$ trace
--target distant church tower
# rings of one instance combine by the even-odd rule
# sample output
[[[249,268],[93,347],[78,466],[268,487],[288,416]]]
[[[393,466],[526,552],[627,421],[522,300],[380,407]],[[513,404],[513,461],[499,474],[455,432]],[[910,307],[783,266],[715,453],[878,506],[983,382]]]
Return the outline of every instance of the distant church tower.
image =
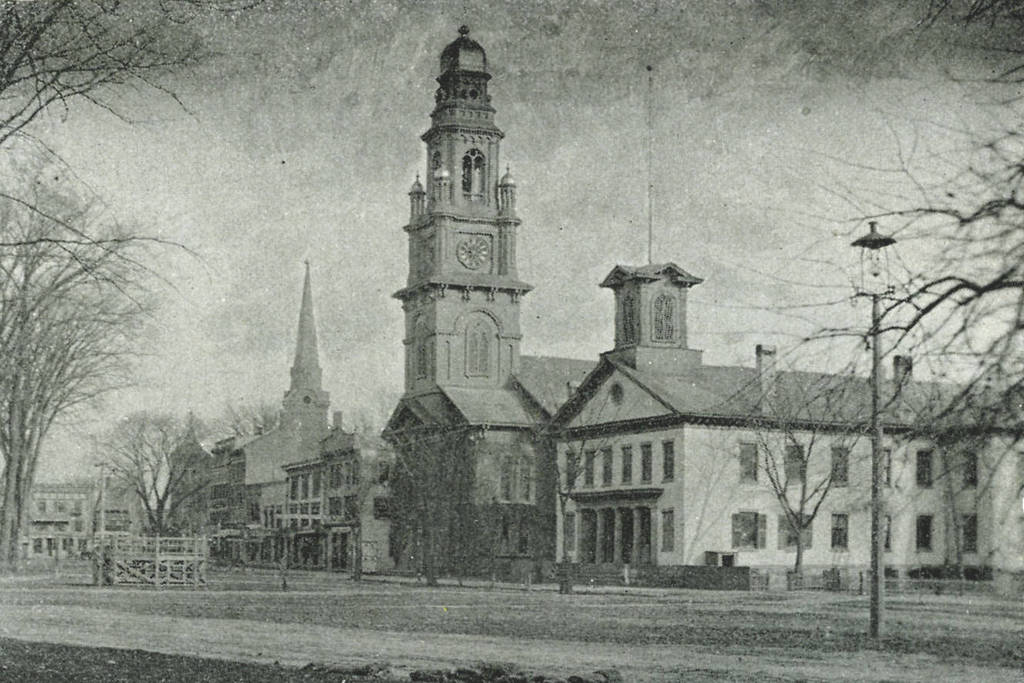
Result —
[[[327,432],[327,413],[329,406],[329,393],[322,389],[322,371],[320,367],[309,263],[307,261],[298,324],[296,350],[291,372],[291,383],[282,400],[282,428],[297,430],[305,445],[312,445]]]
[[[442,51],[431,128],[421,136],[426,145],[425,187],[418,177],[410,192],[410,220],[404,229],[409,239],[409,271],[406,286],[393,296],[401,300],[405,314],[405,395],[429,393],[439,387],[503,387],[518,366],[520,338],[519,307],[521,296],[532,288],[517,278],[516,235],[520,222],[516,215],[516,187],[509,171],[500,176],[500,143],[504,133],[496,127],[488,90],[489,73],[484,49],[468,36],[469,29],[462,25],[459,37]]]

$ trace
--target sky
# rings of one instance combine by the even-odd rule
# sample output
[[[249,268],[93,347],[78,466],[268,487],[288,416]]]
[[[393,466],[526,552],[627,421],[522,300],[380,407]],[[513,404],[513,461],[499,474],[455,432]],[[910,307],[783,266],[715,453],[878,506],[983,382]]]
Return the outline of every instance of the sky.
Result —
[[[325,387],[348,423],[383,420],[402,389],[402,310],[391,294],[405,285],[409,186],[426,165],[421,134],[428,128],[440,52],[466,23],[487,52],[496,122],[506,133],[501,149],[518,185],[520,276],[535,287],[522,304],[523,353],[594,359],[612,345],[611,293],[596,286],[615,264],[644,264],[647,253],[647,152],[650,139],[654,261],[672,261],[706,281],[689,294],[689,339],[707,363],[753,365],[755,344],[773,343],[798,364],[827,368],[858,348],[850,339],[811,348],[797,342],[820,327],[869,316],[864,303],[851,302],[859,260],[849,241],[866,228],[863,218],[907,199],[914,190],[902,167],[954,154],[966,131],[997,125],[1002,112],[984,101],[974,83],[999,68],[992,56],[971,49],[979,35],[940,24],[920,32],[921,9],[912,3],[736,2],[296,2],[267,2],[248,12],[211,18],[192,27],[217,57],[165,83],[181,103],[156,90],[134,89],[116,102],[123,119],[85,103],[43,117],[34,129],[119,218],[188,248],[157,253],[159,308],[148,323],[136,384],[60,426],[44,456],[40,478],[51,480],[87,470],[89,436],[134,409],[216,416],[230,403],[279,402],[289,382],[305,259],[311,267]],[[912,260],[920,246],[910,241],[899,255]]]

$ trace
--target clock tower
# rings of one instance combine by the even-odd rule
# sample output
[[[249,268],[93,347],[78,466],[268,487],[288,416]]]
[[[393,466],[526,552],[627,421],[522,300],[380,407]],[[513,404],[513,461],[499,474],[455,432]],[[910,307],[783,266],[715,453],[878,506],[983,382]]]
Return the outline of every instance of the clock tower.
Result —
[[[410,217],[407,225],[409,269],[406,286],[393,296],[401,300],[405,314],[405,395],[427,394],[441,387],[502,388],[519,365],[519,307],[522,296],[532,287],[518,279],[515,244],[520,222],[516,214],[516,188],[510,172],[500,173],[500,144],[504,134],[495,124],[488,87],[490,76],[484,49],[469,37],[469,28],[461,26],[458,38],[442,50],[431,127],[422,136],[426,149],[426,167],[422,183],[418,176],[410,192]]]

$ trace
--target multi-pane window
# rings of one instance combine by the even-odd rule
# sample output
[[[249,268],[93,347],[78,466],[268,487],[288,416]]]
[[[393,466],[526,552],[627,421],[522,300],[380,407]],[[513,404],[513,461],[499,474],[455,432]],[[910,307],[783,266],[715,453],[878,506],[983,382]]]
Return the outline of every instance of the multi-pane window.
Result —
[[[764,548],[766,537],[766,516],[755,512],[739,512],[732,515],[732,548]]]
[[[320,516],[320,510],[321,506],[319,502],[315,502],[310,504],[310,514],[314,516]]]
[[[584,459],[584,487],[594,487],[594,463],[596,456],[596,451],[592,450],[588,450],[585,454]]]
[[[657,341],[671,341],[674,337],[675,328],[674,323],[674,300],[670,295],[662,294],[655,299],[653,306],[653,325],[654,339]]]
[[[576,542],[575,538],[576,516],[574,512],[568,512],[564,514],[563,525],[563,557],[569,556],[574,551]]]
[[[930,450],[919,450],[916,456],[916,482],[919,488],[930,488],[932,485],[932,462],[933,452]]]
[[[802,445],[794,443],[790,443],[785,446],[784,457],[784,472],[787,483],[794,483],[802,481],[805,473],[806,461],[804,455],[804,449]]]
[[[81,500],[75,500],[73,504],[73,510],[75,514],[81,514],[83,508]]]
[[[628,484],[632,483],[632,468],[633,454],[631,445],[624,445],[621,450],[622,463],[621,472],[622,478],[621,480],[623,484]]]
[[[778,544],[780,549],[788,549],[795,548],[799,539],[804,550],[810,549],[812,545],[813,533],[812,529],[813,525],[812,521],[806,515],[802,520],[792,519],[788,516],[784,514],[779,516],[778,521]],[[798,525],[801,528],[793,528]]]
[[[831,543],[832,550],[846,550],[848,547],[848,533],[849,519],[848,514],[844,513],[832,514]]]
[[[848,482],[849,450],[844,447],[836,446],[831,449],[831,482],[833,486],[847,486]]]
[[[312,496],[316,497],[320,495],[321,479],[321,472],[317,470],[312,473]]]
[[[674,441],[668,440],[663,442],[662,446],[663,450],[663,482],[670,482],[674,480],[675,464]]]
[[[609,487],[612,483],[613,473],[613,452],[611,448],[601,448],[602,462],[602,484]]]
[[[309,475],[304,473],[301,477],[301,498],[305,499],[309,497]]]
[[[66,513],[66,503],[63,501],[56,501],[56,512],[61,513]]]
[[[641,481],[644,483],[650,483],[652,480],[652,471],[653,467],[652,460],[652,445],[649,443],[641,444]]]
[[[289,478],[290,486],[290,499],[294,500],[298,499],[299,482],[297,476],[292,476],[294,477]]]
[[[662,551],[669,552],[674,551],[674,539],[675,535],[674,520],[674,511],[671,509],[661,511],[662,529]]]
[[[416,352],[416,376],[419,378],[424,378],[428,376],[429,371],[428,334],[426,324],[422,316],[419,316],[414,325],[414,340]]]
[[[517,546],[517,552],[520,554],[528,554],[529,550],[529,528],[527,524],[521,521],[518,527]]]
[[[963,485],[967,488],[973,488],[977,487],[978,481],[978,462],[977,455],[973,453],[965,453],[963,457]]]
[[[354,495],[344,496],[345,519],[353,519],[357,518],[359,513],[358,496]]]
[[[37,509],[39,513],[44,514],[45,514],[47,510],[46,501],[39,501],[37,504]]]
[[[331,465],[330,474],[330,488],[340,488],[342,484],[342,467],[338,464]]]
[[[978,527],[976,514],[966,514],[962,516],[962,551],[966,553],[976,553],[978,549]]]
[[[739,450],[740,482],[753,483],[757,481],[757,471],[758,467],[757,458],[757,446],[753,443],[741,443]]]
[[[528,458],[520,457],[517,464],[518,468],[519,482],[518,499],[524,502],[529,502],[531,499],[531,493],[533,477],[532,464]]]
[[[932,527],[933,519],[932,515],[919,515],[916,519],[916,549],[919,551],[930,551],[932,548]]]

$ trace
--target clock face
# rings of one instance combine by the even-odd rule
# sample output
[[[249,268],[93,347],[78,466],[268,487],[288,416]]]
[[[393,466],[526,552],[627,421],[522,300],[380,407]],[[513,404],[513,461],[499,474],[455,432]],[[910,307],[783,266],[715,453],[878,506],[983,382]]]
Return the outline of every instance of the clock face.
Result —
[[[489,242],[482,236],[471,236],[462,240],[457,246],[456,255],[460,263],[467,268],[472,270],[476,270],[482,267],[489,259]]]

